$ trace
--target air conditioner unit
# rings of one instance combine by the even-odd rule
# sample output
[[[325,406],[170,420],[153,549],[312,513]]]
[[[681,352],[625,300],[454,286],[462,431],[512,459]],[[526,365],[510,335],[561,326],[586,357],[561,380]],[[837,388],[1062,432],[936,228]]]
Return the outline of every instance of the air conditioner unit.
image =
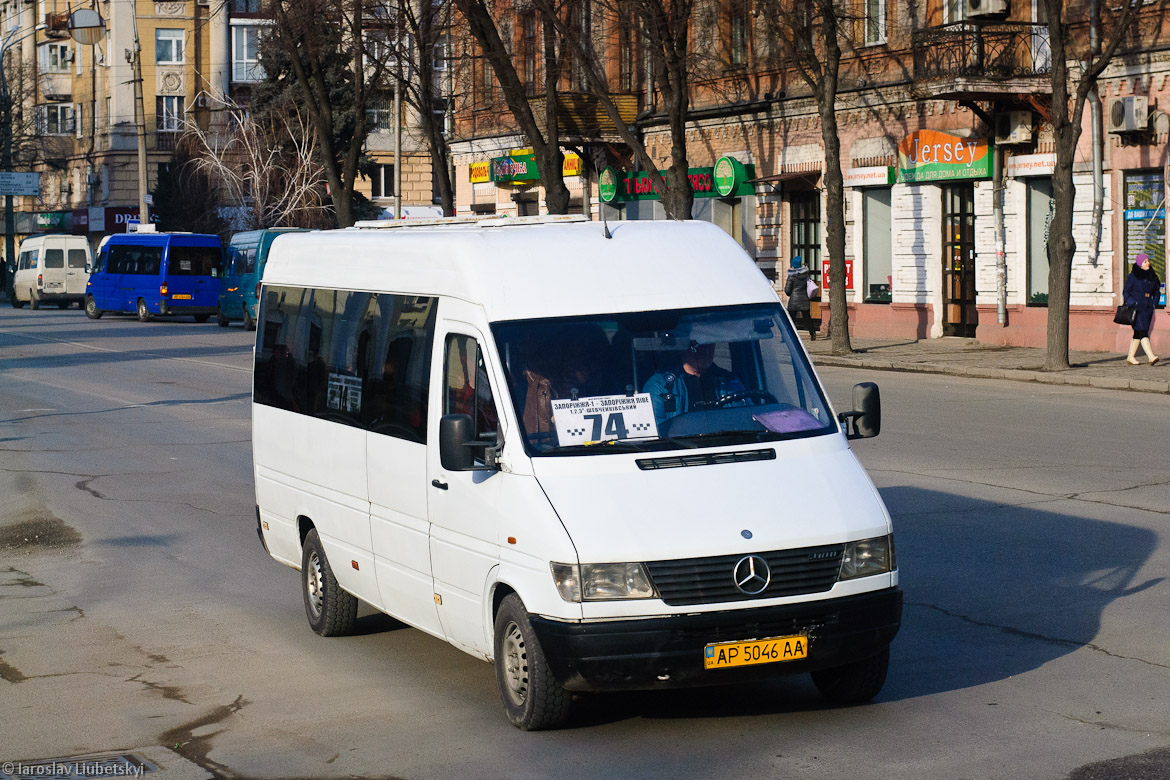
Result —
[[[1110,99],[1109,108],[1106,119],[1109,133],[1121,133],[1147,130],[1149,123],[1148,96],[1127,96]]]
[[[964,0],[965,18],[988,16],[1005,16],[1009,13],[1008,0]]]
[[[1012,111],[999,114],[996,118],[995,143],[999,145],[1023,144],[1031,141],[1033,136],[1033,119],[1031,111]]]

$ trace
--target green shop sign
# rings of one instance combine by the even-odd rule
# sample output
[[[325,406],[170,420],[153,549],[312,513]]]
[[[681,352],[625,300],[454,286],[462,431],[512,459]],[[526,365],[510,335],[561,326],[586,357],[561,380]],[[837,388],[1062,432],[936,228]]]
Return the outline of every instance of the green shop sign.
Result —
[[[988,139],[964,138],[950,135],[939,131],[923,129],[914,132],[900,143],[898,149],[898,181],[912,183],[990,178],[992,174],[992,164],[991,145]]]
[[[491,179],[498,183],[537,181],[540,177],[534,153],[533,154],[492,158],[491,163]]]
[[[38,230],[62,230],[66,229],[66,212],[43,212],[35,214],[35,225]]]
[[[695,198],[736,197],[755,195],[755,188],[749,181],[754,176],[754,166],[744,164],[733,158],[725,157],[719,159],[714,167],[688,168],[688,176]],[[602,201],[607,203],[646,200],[659,200],[661,196],[648,172],[621,173],[606,167],[599,179],[599,194]],[[664,178],[668,178],[668,171],[659,171]]]

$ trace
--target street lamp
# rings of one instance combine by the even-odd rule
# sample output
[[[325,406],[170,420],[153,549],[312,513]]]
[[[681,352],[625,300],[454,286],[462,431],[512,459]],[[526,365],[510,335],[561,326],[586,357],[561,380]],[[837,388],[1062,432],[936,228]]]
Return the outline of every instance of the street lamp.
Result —
[[[12,45],[25,39],[41,30],[46,29],[47,25],[41,24],[21,34],[19,26],[15,26],[6,31],[0,43],[0,131],[2,135],[0,142],[0,171],[7,172],[12,168],[12,106],[5,69],[6,57]],[[0,280],[3,289],[9,289],[9,266],[14,266],[15,254],[15,217],[13,207],[13,194],[6,192],[4,198],[5,249],[4,270]]]

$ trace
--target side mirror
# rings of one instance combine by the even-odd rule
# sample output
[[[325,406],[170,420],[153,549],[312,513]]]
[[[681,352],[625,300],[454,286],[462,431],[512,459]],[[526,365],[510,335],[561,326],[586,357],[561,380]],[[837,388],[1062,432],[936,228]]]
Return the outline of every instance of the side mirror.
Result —
[[[496,440],[478,440],[474,438],[474,426],[471,416],[464,414],[450,414],[440,417],[439,440],[439,453],[442,468],[449,471],[497,471],[496,459],[499,453]],[[483,450],[482,460],[487,465],[476,465],[474,450]]]
[[[879,435],[881,426],[881,406],[879,388],[875,383],[866,382],[855,385],[853,389],[853,411],[839,414],[838,419],[846,425],[846,434],[848,439],[870,438]]]
[[[440,421],[439,436],[440,460],[442,468],[451,471],[466,471],[472,469],[474,465],[473,451],[466,445],[472,442],[474,429],[472,417],[465,414],[449,414],[441,417]]]

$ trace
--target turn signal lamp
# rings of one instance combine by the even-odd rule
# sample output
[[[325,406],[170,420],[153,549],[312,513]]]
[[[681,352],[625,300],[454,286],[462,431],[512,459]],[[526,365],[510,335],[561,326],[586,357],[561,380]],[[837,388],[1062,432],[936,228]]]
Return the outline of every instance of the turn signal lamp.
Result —
[[[165,283],[160,285],[160,295],[166,296],[168,292],[168,287]]]

